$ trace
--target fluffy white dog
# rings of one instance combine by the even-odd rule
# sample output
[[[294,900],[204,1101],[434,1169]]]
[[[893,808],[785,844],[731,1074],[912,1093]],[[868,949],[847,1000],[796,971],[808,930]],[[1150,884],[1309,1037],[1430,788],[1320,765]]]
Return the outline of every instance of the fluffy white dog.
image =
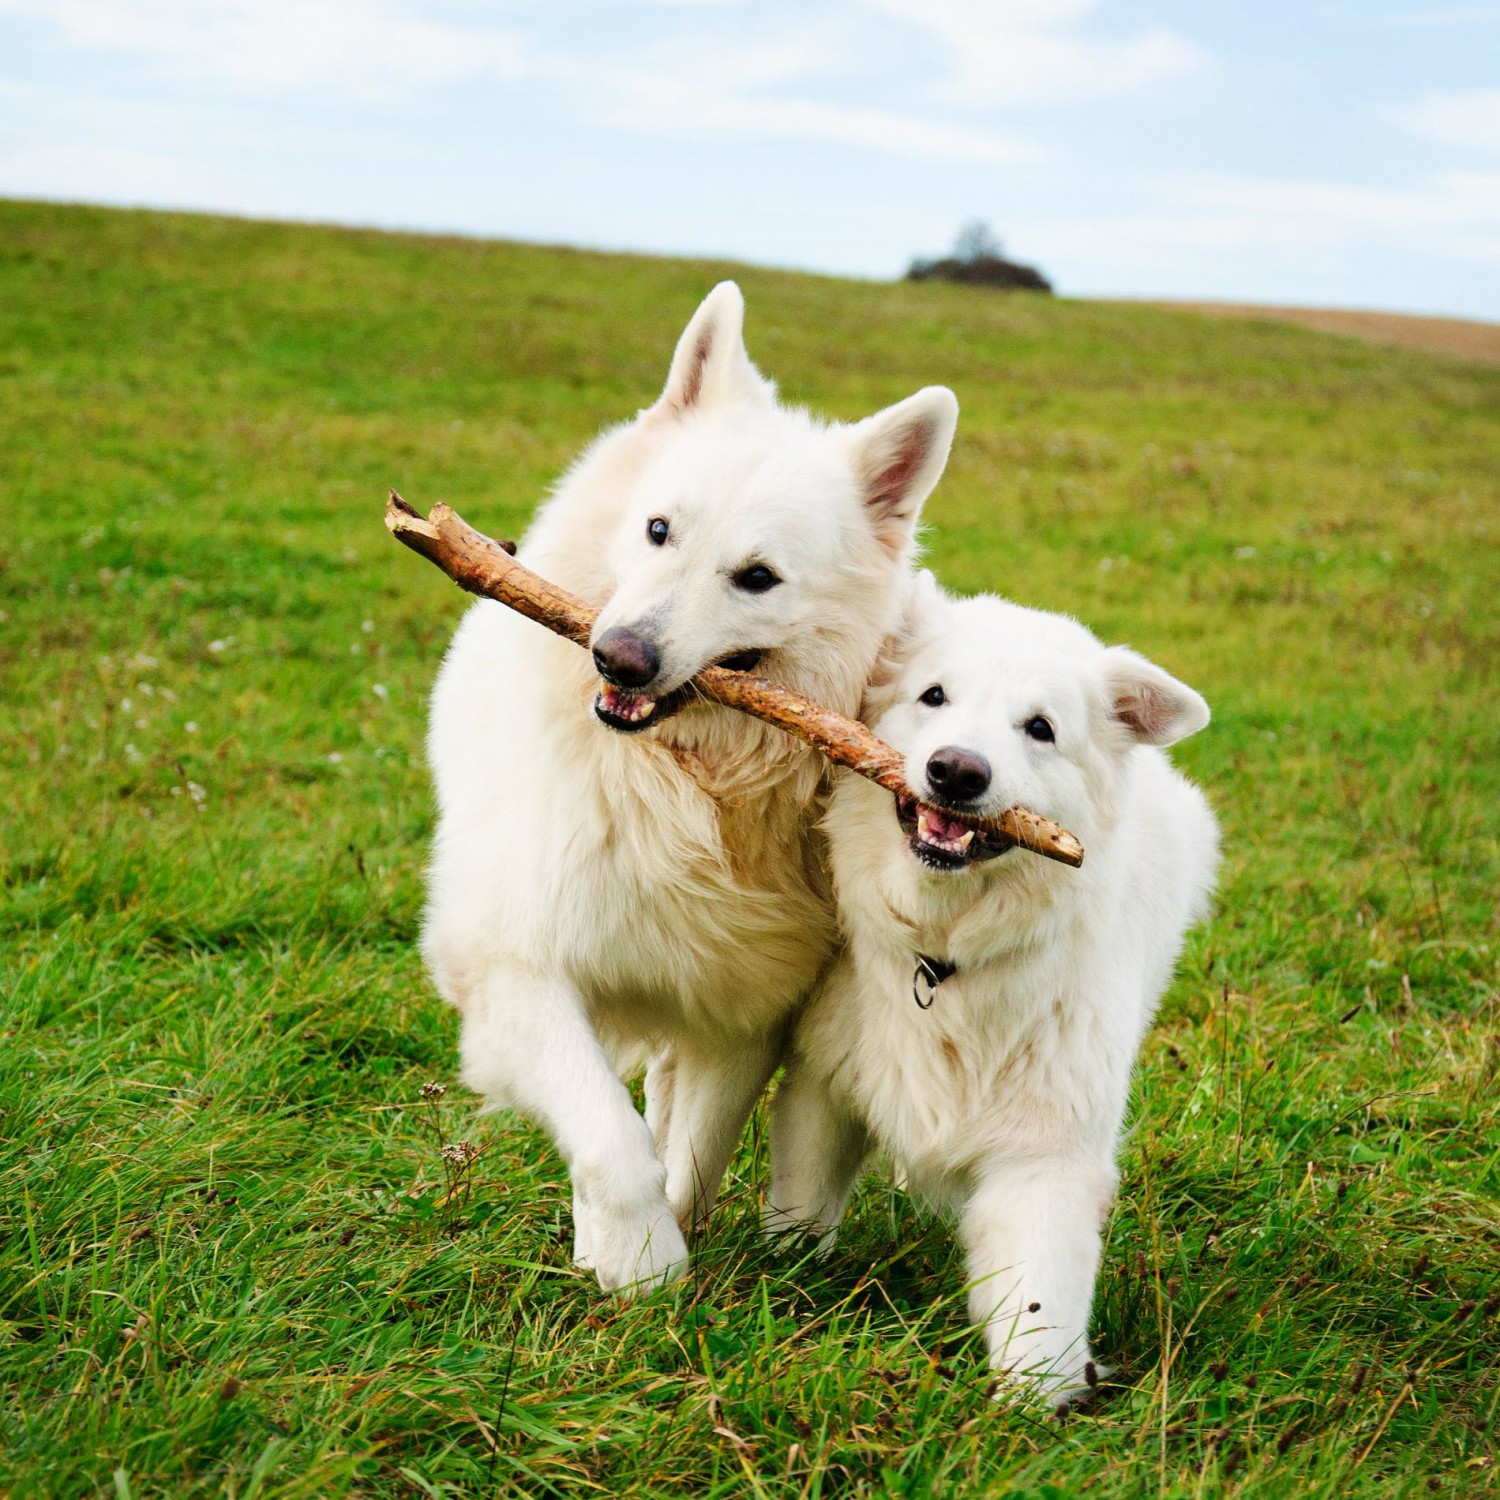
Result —
[[[546,1128],[572,1171],[577,1258],[609,1289],[664,1283],[687,1268],[684,1228],[705,1217],[745,1121],[777,1062],[788,1015],[828,962],[836,929],[820,851],[813,844],[822,761],[775,729],[693,697],[685,685],[706,664],[752,668],[851,714],[899,608],[919,509],[945,466],[958,411],[951,391],[931,387],[857,425],[827,425],[781,404],[744,352],[740,291],[726,282],[709,295],[683,332],[660,400],[597,440],[560,483],[523,542],[521,559],[601,609],[590,656],[492,602],[476,603],[459,628],[435,688],[429,744],[440,806],[422,948],[440,990],[462,1013],[463,1078],[494,1107],[513,1107]],[[637,1113],[620,1073],[648,1060],[646,1120]]]
[[[1134,1058],[1190,925],[1205,911],[1217,860],[1217,826],[1201,794],[1173,770],[1160,748],[1205,727],[1210,715],[1202,697],[1129,649],[1105,647],[1077,622],[986,597],[952,601],[924,575],[866,703],[865,721],[906,756],[907,783],[923,800],[898,806],[886,792],[851,774],[837,785],[826,819],[845,950],[796,1028],[787,1074],[773,1104],[769,1229],[832,1237],[868,1149],[881,1146],[926,1199],[957,1210],[971,1287],[970,1316],[986,1330],[993,1368],[1060,1405],[1078,1397],[1096,1378],[1086,1337],[1104,1222],[1116,1182],[1115,1158]],[[967,828],[950,813],[995,814],[1018,802],[1058,820],[1085,842],[1084,867],[1071,870]]]

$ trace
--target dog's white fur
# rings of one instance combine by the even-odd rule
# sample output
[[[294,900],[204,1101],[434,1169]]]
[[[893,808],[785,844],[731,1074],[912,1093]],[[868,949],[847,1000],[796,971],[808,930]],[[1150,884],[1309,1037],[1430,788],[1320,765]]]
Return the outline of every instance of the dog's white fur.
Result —
[[[494,1107],[512,1107],[546,1128],[572,1171],[577,1258],[609,1289],[661,1284],[687,1269],[683,1230],[706,1215],[742,1127],[776,1064],[788,1015],[828,962],[836,927],[815,830],[822,761],[766,724],[702,703],[630,737],[603,725],[590,707],[599,682],[586,653],[491,602],[478,602],[461,622],[434,692],[429,747],[440,806],[422,947],[441,993],[462,1011],[463,1078]],[[520,558],[601,610],[594,640],[616,625],[649,634],[662,655],[652,693],[666,694],[729,652],[762,648],[764,674],[852,714],[899,605],[919,509],[944,467],[958,413],[951,391],[932,387],[857,425],[825,424],[781,404],[745,354],[739,289],[725,282],[707,297],[681,336],[662,397],[633,420],[601,435],[566,475],[527,533]],[[734,586],[733,574],[752,561],[772,567],[781,585],[754,595]],[[647,1059],[647,1116],[642,1120],[619,1076]],[[646,529],[656,516],[670,521],[670,542],[653,546]]]
[[[851,774],[835,788],[826,821],[845,949],[796,1028],[787,1074],[773,1104],[769,1229],[833,1236],[866,1151],[879,1145],[926,1199],[957,1210],[969,1273],[971,1318],[985,1328],[993,1368],[1059,1404],[1078,1398],[1093,1378],[1086,1332],[1133,1060],[1190,925],[1205,911],[1217,860],[1217,826],[1201,794],[1174,771],[1160,749],[1209,722],[1202,698],[1132,651],[1105,647],[1077,622],[987,597],[951,601],[925,575],[864,711],[870,726],[905,754],[909,786],[935,801],[927,760],[941,746],[962,746],[987,758],[994,780],[973,810],[994,813],[1019,802],[1058,820],[1084,840],[1086,863],[1074,871],[1017,849],[948,874],[917,861],[886,792]],[[957,964],[924,1011],[912,1002],[918,953]],[[1055,726],[1054,744],[1029,737],[1023,727],[1039,714]],[[936,683],[948,698],[939,708],[918,701]]]

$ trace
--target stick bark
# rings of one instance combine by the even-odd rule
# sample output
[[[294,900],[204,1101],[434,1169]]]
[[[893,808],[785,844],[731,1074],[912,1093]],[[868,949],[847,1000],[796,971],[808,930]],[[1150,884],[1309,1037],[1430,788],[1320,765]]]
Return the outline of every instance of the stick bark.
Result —
[[[398,540],[436,565],[464,590],[502,603],[587,649],[597,612],[574,595],[537,575],[514,558],[514,544],[498,542],[473,529],[449,505],[438,503],[425,519],[393,490],[385,511],[386,526]],[[761,676],[708,666],[694,677],[693,686],[706,698],[769,723],[804,741],[830,760],[872,780],[898,796],[920,800],[904,781],[904,757],[863,725]],[[1074,867],[1082,864],[1085,850],[1078,839],[1056,823],[1018,805],[992,818],[956,816],[964,823],[999,834],[1017,846]]]

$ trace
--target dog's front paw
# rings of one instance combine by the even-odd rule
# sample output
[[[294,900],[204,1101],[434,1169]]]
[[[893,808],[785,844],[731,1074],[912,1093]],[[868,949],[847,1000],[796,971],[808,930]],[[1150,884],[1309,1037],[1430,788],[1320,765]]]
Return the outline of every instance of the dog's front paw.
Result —
[[[808,1214],[791,1209],[778,1208],[771,1199],[765,1199],[765,1206],[760,1213],[760,1235],[776,1247],[799,1251],[816,1250],[819,1260],[831,1251],[838,1238],[838,1218],[825,1211]]]
[[[587,1262],[596,1273],[602,1290],[635,1296],[682,1279],[690,1268],[688,1250],[683,1234],[669,1208],[663,1203],[658,1210],[645,1212],[610,1209],[591,1204],[587,1211]]]
[[[991,1399],[998,1404],[1020,1404],[1045,1407],[1060,1415],[1089,1401],[1094,1395],[1098,1386],[1113,1373],[1113,1367],[1087,1359],[1079,1362],[1043,1369],[997,1369],[990,1390]]]
[[[801,1251],[814,1248],[819,1258],[826,1257],[834,1248],[838,1229],[817,1218],[810,1219],[778,1208],[768,1199],[762,1213],[762,1236],[775,1247],[784,1247]]]

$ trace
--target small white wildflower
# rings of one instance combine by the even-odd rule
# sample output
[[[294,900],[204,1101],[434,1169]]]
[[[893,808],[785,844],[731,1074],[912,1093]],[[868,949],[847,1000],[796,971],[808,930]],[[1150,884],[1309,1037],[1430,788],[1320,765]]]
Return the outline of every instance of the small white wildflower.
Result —
[[[132,707],[132,699],[126,698],[121,700],[119,707],[122,712],[129,712]]]
[[[333,764],[341,764],[343,760],[342,754],[334,751],[327,756],[328,761]]]
[[[187,721],[184,726],[185,731],[190,734],[194,734],[198,732],[198,724],[194,721]]]
[[[1111,571],[1114,565],[1114,559],[1107,556],[1101,558],[1098,563],[1098,572],[1105,573]]]
[[[136,746],[132,743],[127,743],[124,747],[124,754],[132,763],[139,763],[143,758]]]
[[[154,696],[155,690],[151,684],[143,682],[137,683],[137,691],[144,696],[149,697]]]
[[[1235,548],[1234,555],[1237,559],[1245,560],[1257,556],[1257,550],[1254,546],[1246,545]]]
[[[373,619],[364,619],[361,624],[361,630],[367,634],[373,633],[375,627]]]
[[[142,717],[135,720],[135,727],[139,729],[145,729],[149,727],[149,719]]]
[[[388,697],[388,691],[385,685],[381,683],[376,683],[372,685],[372,691],[379,699],[386,700]]]
[[[222,638],[211,641],[208,646],[208,651],[213,654],[219,654],[226,650],[231,641]]]
[[[189,780],[186,784],[187,793],[195,803],[201,804],[206,800],[207,794],[204,787],[194,781]]]
[[[430,1081],[423,1084],[420,1091],[420,1097],[426,1101],[438,1100],[444,1097],[447,1091],[446,1085],[437,1081]]]
[[[451,1166],[462,1168],[469,1166],[480,1154],[479,1148],[470,1141],[462,1140],[443,1145],[441,1154],[444,1161]]]
[[[184,788],[179,785],[173,785],[170,789],[170,794],[174,796],[179,796],[183,794]]]

